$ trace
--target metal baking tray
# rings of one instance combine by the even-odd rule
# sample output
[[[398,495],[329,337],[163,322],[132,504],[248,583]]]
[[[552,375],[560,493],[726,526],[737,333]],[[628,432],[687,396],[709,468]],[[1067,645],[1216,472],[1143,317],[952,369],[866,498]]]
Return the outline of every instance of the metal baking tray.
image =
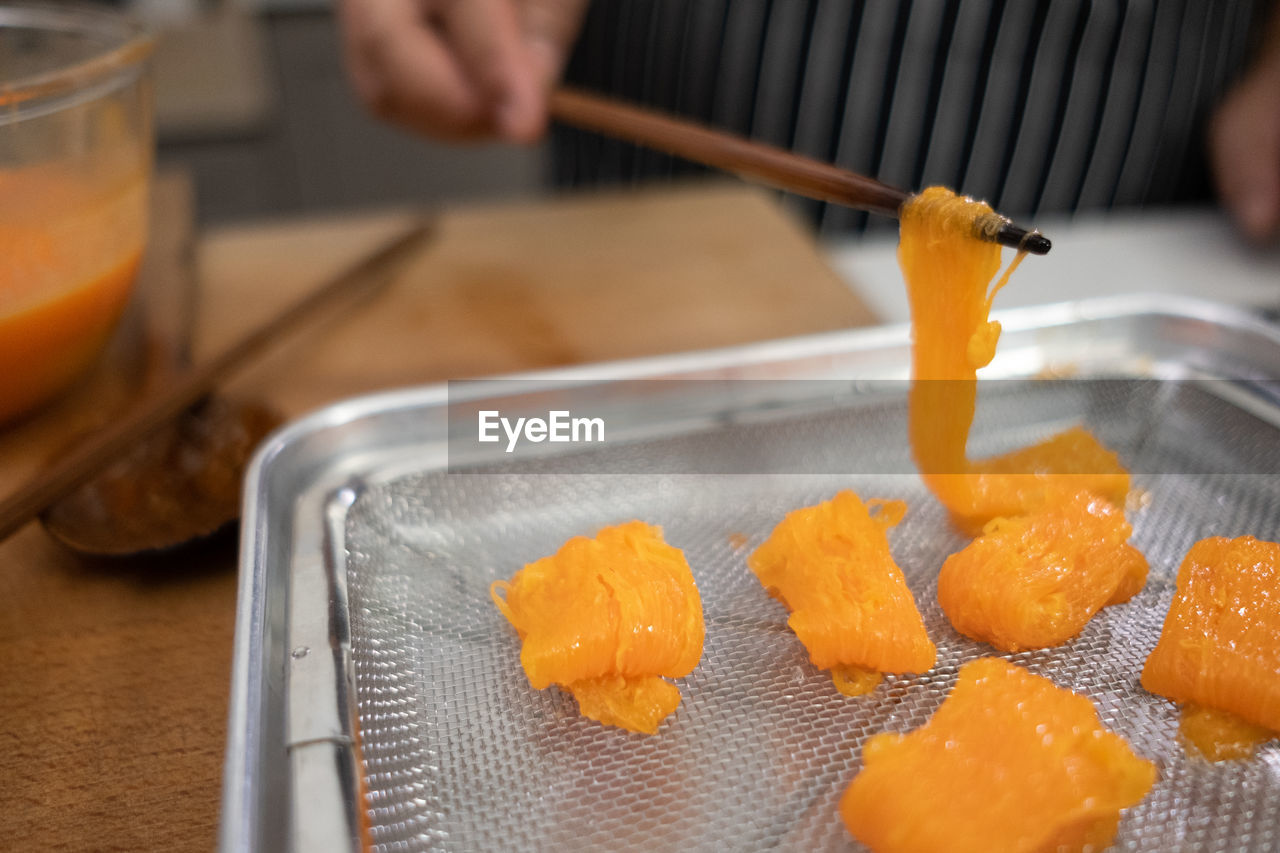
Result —
[[[365,397],[328,407],[281,430],[260,449],[247,481],[233,678],[220,836],[222,850],[577,849],[858,849],[837,818],[835,803],[859,766],[860,744],[873,732],[920,726],[947,694],[960,663],[993,651],[956,635],[935,603],[933,580],[944,556],[964,545],[912,471],[904,430],[908,329],[883,327],[473,383],[439,385]],[[1106,609],[1065,647],[1015,655],[1011,659],[1093,699],[1104,721],[1160,766],[1157,786],[1121,823],[1118,844],[1136,850],[1230,850],[1280,846],[1280,748],[1267,745],[1254,760],[1214,766],[1187,758],[1176,740],[1176,707],[1141,690],[1137,675],[1160,630],[1180,558],[1194,540],[1213,534],[1280,538],[1280,332],[1260,319],[1215,304],[1162,297],[1091,301],[1004,312],[1000,352],[983,376],[1013,381],[983,383],[970,450],[985,454],[1016,446],[1081,419],[1124,458],[1151,501],[1130,517],[1153,570],[1146,589],[1131,602]],[[699,669],[680,683],[683,703],[655,738],[638,736],[583,720],[564,693],[531,690],[519,667],[517,638],[489,602],[486,586],[576,535],[634,516],[660,525],[693,565],[706,611],[707,646]],[[938,667],[924,676],[889,677],[872,695],[850,700],[836,693],[785,627],[785,611],[761,591],[743,561],[784,513],[850,486],[865,497],[905,497],[911,509],[889,538],[939,650]],[[551,407],[600,416],[611,430],[602,446],[534,444],[511,456],[473,440],[478,410],[545,411]],[[1069,375],[1081,381],[1021,381],[1044,375]]]

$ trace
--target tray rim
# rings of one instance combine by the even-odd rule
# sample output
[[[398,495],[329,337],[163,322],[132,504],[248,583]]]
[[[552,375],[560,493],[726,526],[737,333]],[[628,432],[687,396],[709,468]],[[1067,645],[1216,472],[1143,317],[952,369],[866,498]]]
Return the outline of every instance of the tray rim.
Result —
[[[258,849],[263,782],[257,771],[263,733],[249,723],[268,711],[266,687],[266,602],[269,581],[268,551],[274,537],[268,522],[267,487],[291,449],[310,439],[372,417],[444,406],[450,398],[447,381],[355,396],[323,406],[280,427],[262,443],[252,459],[244,484],[236,618],[219,825],[218,848],[225,851]],[[909,344],[910,324],[891,324],[761,341],[734,346],[499,375],[470,396],[477,399],[502,396],[513,384],[533,380],[551,383],[609,382],[717,371],[725,379],[763,365],[816,357],[904,347]],[[1243,308],[1196,298],[1142,293],[996,311],[991,316],[1002,323],[1006,334],[1080,324],[1095,320],[1156,319],[1191,320],[1261,337],[1280,352],[1280,327]],[[307,487],[310,492],[332,471],[322,468],[308,473]],[[359,843],[347,843],[348,849],[359,849]]]

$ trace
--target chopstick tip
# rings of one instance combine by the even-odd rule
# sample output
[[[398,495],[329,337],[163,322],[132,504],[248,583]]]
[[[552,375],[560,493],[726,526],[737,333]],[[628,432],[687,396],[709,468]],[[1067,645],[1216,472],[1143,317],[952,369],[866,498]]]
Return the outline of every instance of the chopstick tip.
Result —
[[[1029,231],[1007,222],[996,234],[995,241],[1001,245],[1007,246],[1036,255],[1046,255],[1052,247],[1051,241],[1037,230]]]

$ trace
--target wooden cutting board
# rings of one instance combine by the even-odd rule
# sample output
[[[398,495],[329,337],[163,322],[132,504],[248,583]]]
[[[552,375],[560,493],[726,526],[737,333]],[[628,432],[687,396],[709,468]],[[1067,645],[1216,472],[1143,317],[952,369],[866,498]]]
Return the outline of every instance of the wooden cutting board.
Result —
[[[871,313],[825,263],[808,233],[781,212],[772,194],[740,185],[720,182],[672,189],[566,197],[560,200],[472,207],[438,215],[433,237],[389,286],[361,305],[338,312],[302,338],[283,345],[236,384],[242,390],[269,398],[292,415],[356,393],[427,382],[728,345],[862,325],[873,321]],[[409,214],[389,215],[220,231],[203,239],[199,267],[202,280],[198,352],[206,356],[404,227]]]
[[[810,237],[780,211],[771,194],[736,184],[714,183],[645,192],[610,193],[524,203],[470,207],[436,216],[433,236],[394,281],[362,303],[344,307],[275,349],[234,386],[269,401],[291,416],[352,394],[420,383],[727,345],[867,324],[873,315],[825,264]],[[193,347],[197,361],[223,349],[253,327],[402,230],[421,215],[401,212],[225,229],[203,239],[195,266],[192,191],[186,177],[172,173],[155,180],[151,240],[135,292],[114,338],[95,367],[61,398],[23,421],[0,428],[0,497],[30,481],[49,458],[77,435],[114,417],[146,391],[163,387]]]

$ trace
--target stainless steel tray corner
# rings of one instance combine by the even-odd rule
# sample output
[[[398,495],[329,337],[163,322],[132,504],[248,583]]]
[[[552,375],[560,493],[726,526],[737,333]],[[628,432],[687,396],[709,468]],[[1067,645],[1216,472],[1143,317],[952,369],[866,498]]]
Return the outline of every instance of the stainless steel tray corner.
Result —
[[[910,340],[904,325],[772,341],[740,347],[543,372],[461,389],[438,385],[362,397],[327,407],[287,426],[269,439],[256,455],[246,482],[237,619],[220,833],[221,850],[352,850],[371,837],[378,849],[477,848],[587,842],[591,836],[458,836],[418,814],[441,815],[453,800],[415,777],[414,761],[387,763],[398,742],[383,725],[386,709],[364,709],[378,725],[359,732],[360,696],[382,696],[361,686],[357,671],[370,672],[368,631],[401,624],[388,614],[352,613],[349,568],[367,551],[368,525],[377,526],[377,508],[358,510],[361,525],[352,526],[350,515],[364,494],[427,477],[408,497],[455,500],[438,485],[448,459],[448,404],[467,394],[502,399],[534,378],[577,399],[598,399],[624,379],[905,379]],[[1004,331],[997,359],[984,375],[1017,378],[1068,369],[1076,375],[1240,378],[1230,404],[1280,426],[1280,410],[1267,382],[1280,376],[1280,331],[1252,315],[1211,303],[1160,296],[1097,300],[1001,312]],[[850,846],[842,831],[830,833],[813,814],[800,809],[794,826],[764,825],[754,837],[759,847]],[[635,439],[643,441],[647,430],[670,441],[674,413],[688,414],[671,400],[652,401]],[[730,393],[697,400],[701,425],[728,423],[743,400]],[[695,835],[678,839],[649,835],[646,843],[700,847]],[[1279,792],[1257,818],[1280,823]],[[1212,849],[1214,836],[1189,830],[1192,848]],[[1135,844],[1153,850],[1169,839],[1153,832]],[[596,734],[573,729],[573,737],[599,750]],[[427,690],[421,678],[397,689]],[[565,812],[565,826],[587,818]],[[380,835],[380,821],[395,828]],[[501,556],[515,561],[520,549]],[[538,476],[555,476],[553,465]]]

